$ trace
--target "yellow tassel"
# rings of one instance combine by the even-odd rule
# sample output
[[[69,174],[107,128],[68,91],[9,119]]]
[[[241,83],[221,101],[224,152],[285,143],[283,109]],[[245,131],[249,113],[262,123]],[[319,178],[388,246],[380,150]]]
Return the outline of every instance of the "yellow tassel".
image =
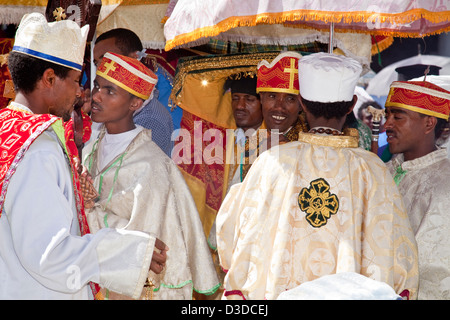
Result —
[[[342,22],[346,24],[372,21],[376,17],[381,23],[404,24],[423,18],[434,23],[449,21],[450,11],[433,12],[423,9],[414,9],[401,13],[382,13],[361,11],[347,12],[319,11],[311,10],[297,10],[279,13],[263,13],[259,15],[231,17],[219,22],[215,25],[198,29],[186,34],[180,35],[166,42],[165,51],[184,44],[189,43],[204,37],[214,37],[221,33],[240,26],[254,26],[258,24],[280,24],[288,22],[303,21],[321,21],[327,23],[338,23]],[[369,34],[399,37],[421,37],[443,32],[450,31],[450,26],[442,30],[430,32],[425,34],[401,32],[402,31],[387,31],[371,29]],[[344,28],[335,27],[335,31],[346,32],[369,33],[367,30],[348,30]],[[286,26],[292,27],[305,28],[305,25],[286,24]]]
[[[378,42],[372,45],[371,50],[371,55],[374,55],[379,53],[391,46],[394,40],[394,38],[389,36]]]

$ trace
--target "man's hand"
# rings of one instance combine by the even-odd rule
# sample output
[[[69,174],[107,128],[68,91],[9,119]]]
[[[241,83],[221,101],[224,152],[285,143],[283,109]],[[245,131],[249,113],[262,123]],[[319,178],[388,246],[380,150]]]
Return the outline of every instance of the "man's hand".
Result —
[[[163,271],[167,257],[166,251],[169,249],[165,243],[158,239],[156,239],[155,245],[155,249],[153,253],[152,259],[150,267],[150,270],[157,274],[159,274]]]
[[[95,203],[95,200],[99,195],[95,188],[93,186],[93,180],[91,176],[87,170],[83,165],[83,169],[82,172],[79,177],[82,195],[83,196],[85,209],[89,209],[93,207]]]

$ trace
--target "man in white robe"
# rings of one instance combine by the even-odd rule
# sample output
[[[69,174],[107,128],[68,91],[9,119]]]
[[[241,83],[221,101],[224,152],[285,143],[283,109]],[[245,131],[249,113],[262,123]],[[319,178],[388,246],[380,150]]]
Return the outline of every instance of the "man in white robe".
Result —
[[[387,164],[402,195],[418,246],[419,262],[419,284],[418,299],[450,299],[450,247],[447,242],[450,231],[450,160],[447,155],[446,149],[437,146],[436,142],[440,137],[442,131],[448,124],[450,101],[450,92],[432,82],[423,80],[415,81],[411,80],[406,82],[393,82],[386,102],[386,133],[390,151],[394,156]]]
[[[24,16],[16,34],[15,45],[7,60],[15,86],[16,98],[8,107],[0,111],[0,154],[0,259],[0,299],[78,299],[99,298],[97,284],[131,296],[138,296],[151,264],[154,271],[161,272],[165,259],[165,253],[151,255],[156,244],[160,250],[166,248],[155,237],[145,233],[133,231],[128,232],[106,229],[95,235],[89,234],[80,196],[76,171],[64,138],[64,128],[60,117],[67,122],[72,111],[76,96],[81,94],[79,83],[88,27],[81,28],[73,21],[48,22],[42,14],[35,13]],[[134,254],[147,251],[148,255]]]
[[[84,163],[93,179],[93,184],[100,196],[87,212],[87,218],[92,232],[102,232],[105,227],[142,231],[156,236],[168,245],[167,259],[164,270],[158,275],[151,271],[148,275],[148,283],[142,289],[141,299],[192,299],[194,291],[206,295],[213,294],[220,286],[203,229],[192,197],[181,173],[175,163],[151,140],[151,131],[133,123],[133,113],[150,95],[157,79],[153,73],[136,59],[112,53],[106,53],[97,69],[97,75],[92,93],[92,120],[103,123],[98,140],[84,151],[86,157]],[[104,294],[110,299],[124,299],[129,298],[107,290]]]
[[[343,272],[354,272],[388,284],[399,294],[414,298],[417,290],[417,249],[412,231],[398,191],[385,165],[375,154],[358,147],[358,136],[346,135],[341,132],[347,113],[351,112],[356,99],[353,95],[355,85],[361,71],[360,64],[350,58],[324,53],[318,53],[300,58],[298,67],[301,102],[311,128],[310,133],[299,133],[299,140],[274,147],[260,155],[253,164],[243,182],[232,187],[217,216],[217,242],[221,265],[227,272],[224,283],[224,299],[276,299],[280,293],[325,275]],[[322,109],[317,110],[311,105],[319,104]]]

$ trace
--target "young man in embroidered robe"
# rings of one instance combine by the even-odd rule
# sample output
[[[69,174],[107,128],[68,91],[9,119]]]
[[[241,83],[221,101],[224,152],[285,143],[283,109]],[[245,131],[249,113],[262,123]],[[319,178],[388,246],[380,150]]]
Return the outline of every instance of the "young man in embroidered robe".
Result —
[[[106,53],[97,69],[97,74],[92,92],[92,121],[103,123],[98,138],[91,150],[82,151],[86,156],[84,163],[93,179],[93,183],[100,196],[91,208],[87,210],[87,219],[92,232],[100,232],[106,227],[142,231],[156,236],[169,246],[165,268],[159,276],[150,270],[146,287],[141,287],[142,298],[155,299],[192,299],[193,290],[203,294],[212,294],[220,286],[195,204],[181,173],[175,163],[151,140],[151,131],[135,124],[133,120],[133,114],[150,95],[157,81],[157,76],[136,59],[113,53]],[[104,295],[111,299],[126,299],[127,297],[105,290]],[[141,251],[142,256],[148,254]]]
[[[161,272],[166,258],[164,244],[151,235],[137,231],[122,232],[112,229],[105,229],[95,235],[89,234],[77,175],[70,151],[66,144],[62,120],[67,121],[70,117],[76,97],[81,94],[79,83],[88,27],[81,28],[73,21],[48,22],[42,14],[34,13],[23,17],[16,34],[14,47],[8,58],[8,65],[14,82],[16,94],[15,100],[6,108],[0,111],[0,212],[0,299],[78,299],[99,298],[98,284],[134,296],[139,295],[150,267],[157,272]],[[154,254],[152,262],[152,253],[155,246],[164,252]],[[140,251],[148,252],[147,256],[131,254]]]
[[[442,84],[435,78],[437,85],[428,81],[422,81],[392,82],[386,104],[386,122],[385,127],[390,151],[394,156],[387,164],[402,195],[417,243],[419,256],[419,284],[418,299],[450,299],[450,247],[447,242],[450,232],[450,160],[447,156],[447,149],[436,146],[436,141],[442,133],[442,129],[448,124],[450,101],[450,92],[442,88]]]
[[[259,156],[250,169],[243,183],[233,186],[227,196],[217,216],[217,243],[221,265],[227,272],[224,283],[224,299],[276,299],[280,293],[322,276],[342,272],[354,272],[388,284],[399,294],[409,294],[413,299],[416,295],[418,282],[417,249],[412,231],[398,191],[392,178],[384,163],[374,154],[358,147],[358,136],[345,135],[341,132],[347,113],[351,112],[355,102],[354,89],[362,68],[358,62],[346,57],[318,52],[299,59],[299,75],[301,102],[311,128],[311,133],[299,133],[299,140],[273,147]]]

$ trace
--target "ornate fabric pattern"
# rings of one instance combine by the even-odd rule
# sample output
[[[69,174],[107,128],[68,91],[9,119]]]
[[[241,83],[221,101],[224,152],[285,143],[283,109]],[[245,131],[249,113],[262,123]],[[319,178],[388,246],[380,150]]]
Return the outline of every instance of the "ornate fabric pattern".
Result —
[[[325,275],[341,272],[355,272],[388,284],[399,294],[408,289],[412,298],[416,298],[418,282],[417,248],[410,224],[399,193],[391,176],[385,165],[375,154],[359,148],[356,136],[351,143],[348,136],[336,136],[330,137],[308,134],[301,134],[308,137],[314,136],[310,143],[292,142],[275,147],[261,154],[252,166],[243,182],[232,187],[226,197],[217,216],[217,244],[221,265],[227,272],[224,282],[225,291],[224,296],[228,299],[276,299],[281,292]],[[330,195],[335,194],[334,208],[339,200],[339,211],[319,228],[315,228],[305,217],[299,206],[298,197],[302,190],[310,190],[312,181],[328,182]],[[319,189],[323,195],[324,189]]]
[[[391,84],[389,94],[385,105],[388,107],[392,106],[399,107],[432,116],[448,120],[450,109],[450,92],[447,91],[431,83],[424,81],[396,81]]]
[[[207,164],[203,152],[208,146],[207,141],[202,141],[202,146],[196,146],[194,139],[194,135],[190,135],[189,139],[192,139],[188,145],[190,146],[189,155],[183,155],[187,160],[177,164],[183,174],[196,203],[206,236],[208,236],[218,211],[222,203],[227,186],[227,181],[226,164],[214,162]],[[181,123],[181,128],[187,129],[189,132],[193,133],[197,126],[201,125],[202,137],[210,129],[214,129],[218,130],[222,133],[222,137],[226,137],[226,129],[223,128],[194,115],[184,111]],[[175,143],[174,153],[178,150],[180,146],[188,144],[186,141],[181,140]],[[226,143],[215,145],[222,148],[222,155],[226,156]]]
[[[397,170],[403,172],[402,178],[398,184],[398,189],[402,195],[411,225],[417,241],[419,256],[419,284],[418,299],[432,300],[443,299],[450,300],[450,250],[448,239],[450,232],[450,217],[449,213],[450,203],[449,195],[450,191],[450,161],[447,157],[447,149],[439,149],[422,157],[409,161],[404,161],[403,154],[395,155],[387,165],[392,175],[396,175]]]
[[[66,144],[70,154],[74,156],[74,161],[79,161],[80,164],[82,159],[79,159],[77,147],[75,140],[74,123],[73,116],[70,120],[64,123]],[[82,135],[81,139],[83,143],[86,143],[90,138],[92,131],[91,124],[92,126],[92,121],[88,114],[81,110],[82,126]]]
[[[147,288],[142,288],[141,298],[166,299],[192,299],[193,290],[206,295],[213,294],[220,285],[197,211],[194,202],[181,174],[176,166],[151,139],[150,130],[144,129],[134,138],[125,151],[114,159],[102,170],[97,169],[100,151],[95,146],[100,144],[106,131],[103,126],[97,143],[86,149],[85,165],[89,166],[94,182],[94,186],[99,191],[100,197],[95,206],[86,212],[89,225],[93,233],[106,227],[128,230],[142,231],[155,236],[168,246],[166,266],[161,274],[156,274],[149,270],[148,277],[153,285],[148,293]],[[125,299],[128,297],[111,292],[109,299]]]
[[[300,192],[298,198],[300,209],[306,213],[306,219],[313,227],[317,228],[326,224],[328,219],[333,215],[336,214],[339,208],[339,200],[335,194],[330,194],[330,186],[326,180],[320,178],[311,182],[309,188],[303,188]]]
[[[81,189],[74,163],[73,156],[70,152],[71,148],[66,147],[64,136],[65,134],[61,119],[49,114],[32,114],[19,109],[12,111],[13,106],[0,110],[0,203],[0,217],[3,206],[7,190],[8,184],[17,167],[28,149],[35,139],[46,130],[53,125],[55,131],[63,144],[66,153],[69,159],[72,173],[72,180],[76,202],[77,214],[81,235],[90,233],[84,210],[84,206],[81,194]],[[90,285],[95,297],[101,299],[101,295],[98,295],[99,289],[98,284],[92,283]],[[61,132],[58,132],[58,127],[54,126],[59,122]]]
[[[299,95],[298,65],[298,61],[301,57],[300,54],[293,52],[287,52],[281,54],[269,64],[265,59],[258,64],[257,70],[257,92],[269,91],[270,92],[282,92]]]
[[[96,74],[115,84],[134,95],[143,99],[147,100],[150,96],[154,87],[157,82],[157,76],[143,64],[137,60],[132,58],[108,52],[104,56],[100,65],[97,69]]]
[[[80,71],[82,70],[86,41],[89,29],[88,25],[80,28],[76,22],[71,20],[65,20],[48,23],[45,17],[39,13],[35,12],[23,16],[16,33],[13,51],[21,52],[28,55],[65,66]]]
[[[47,115],[35,115],[24,112],[11,110],[10,108],[0,109],[0,187],[0,217],[3,206],[8,184],[15,170],[26,151],[34,140],[52,124],[58,118]]]
[[[12,50],[14,39],[10,38],[0,38],[0,109],[1,109],[7,106],[10,99],[4,96],[8,88],[5,89],[6,83],[8,80],[12,84],[11,76],[8,69],[6,62],[7,58],[7,54]]]

